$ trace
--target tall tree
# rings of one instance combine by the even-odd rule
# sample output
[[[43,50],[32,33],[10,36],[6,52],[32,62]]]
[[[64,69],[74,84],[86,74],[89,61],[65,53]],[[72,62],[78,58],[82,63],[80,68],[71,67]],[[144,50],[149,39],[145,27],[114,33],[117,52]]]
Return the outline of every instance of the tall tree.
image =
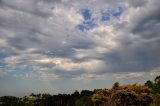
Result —
[[[160,75],[155,78],[155,83],[160,84]]]

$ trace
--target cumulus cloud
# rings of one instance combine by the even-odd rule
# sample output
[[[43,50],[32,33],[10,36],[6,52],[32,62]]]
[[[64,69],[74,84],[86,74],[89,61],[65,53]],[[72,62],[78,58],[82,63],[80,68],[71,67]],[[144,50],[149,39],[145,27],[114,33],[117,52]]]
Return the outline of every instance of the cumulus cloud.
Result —
[[[156,0],[145,0],[137,1],[129,0],[125,1],[101,0],[97,1],[93,0],[87,1],[88,3],[84,0],[79,1],[71,0],[34,0],[30,1],[16,0],[11,1],[7,0],[0,0],[0,58],[3,60],[0,65],[4,69],[12,70],[12,72],[0,71],[0,75],[10,74],[15,77],[35,78],[39,76],[44,79],[61,79],[65,78],[74,79],[105,79],[105,74],[114,74],[118,78],[123,78],[130,77],[134,78],[143,76],[143,72],[153,72],[153,70],[160,66],[160,42],[159,30],[160,28],[160,17],[159,10],[160,2]],[[17,73],[18,70],[22,70],[20,74]]]

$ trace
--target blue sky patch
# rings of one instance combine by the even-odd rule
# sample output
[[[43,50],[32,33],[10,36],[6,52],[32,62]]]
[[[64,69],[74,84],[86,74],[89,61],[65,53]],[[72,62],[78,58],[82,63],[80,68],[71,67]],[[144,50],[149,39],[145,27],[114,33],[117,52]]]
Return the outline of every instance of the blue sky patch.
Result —
[[[1,59],[0,63],[0,67],[5,67],[6,65],[4,61],[4,58],[8,56],[8,53],[4,52],[0,52],[0,61]]]
[[[110,10],[109,9],[106,11],[102,11],[101,14],[102,18],[101,16],[101,21],[108,21],[112,18],[121,16],[121,15],[123,12],[123,8],[121,7],[117,7],[116,9]]]
[[[33,67],[30,65],[26,65],[28,66],[23,66],[25,67],[21,66],[17,67],[13,70],[16,70],[16,72],[20,72],[23,73],[31,71],[33,71]]]
[[[0,52],[0,59],[2,59],[8,56],[8,53],[4,52]]]
[[[112,12],[112,15],[115,17],[119,17],[123,12],[123,8],[122,7],[118,7],[117,9]]]
[[[110,20],[110,17],[111,15],[109,11],[106,11],[101,13],[102,15],[101,21],[102,19],[102,21],[106,21]]]
[[[83,33],[83,31],[93,29],[96,25],[93,20],[89,20],[91,21],[84,21],[82,24],[78,25],[79,31],[80,29]]]
[[[77,26],[79,30],[83,32],[83,31],[92,29],[97,25],[94,23],[94,19],[92,18],[92,14],[91,10],[87,9],[83,9],[81,12],[82,16],[83,16],[84,20],[82,23]]]
[[[83,9],[83,11],[82,9],[80,13],[83,17],[84,21],[80,24],[77,26],[79,30],[83,32],[87,30],[89,30],[95,28],[96,24],[94,20],[94,17],[92,17],[92,11],[88,9]],[[123,12],[123,8],[122,7],[118,7],[112,10],[108,9],[107,10],[103,10],[99,13],[101,13],[101,21],[103,22],[111,20],[111,18],[114,18],[115,16],[115,18],[120,16]]]
[[[2,68],[6,66],[7,65],[3,62],[5,61],[0,61],[0,68]]]
[[[82,13],[81,13],[85,21],[86,20],[91,20],[92,14],[91,10],[87,9],[82,10]]]

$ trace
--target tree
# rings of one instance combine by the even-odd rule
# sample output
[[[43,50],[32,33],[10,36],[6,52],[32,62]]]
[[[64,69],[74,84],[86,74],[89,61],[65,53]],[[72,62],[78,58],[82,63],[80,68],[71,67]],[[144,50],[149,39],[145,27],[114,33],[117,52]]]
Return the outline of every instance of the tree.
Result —
[[[112,89],[118,89],[119,87],[119,82],[115,82],[117,83],[114,83]]]
[[[155,78],[155,82],[156,84],[160,84],[160,75]]]
[[[20,100],[22,99],[12,96],[2,96],[4,97],[0,97],[0,106],[24,106],[24,103]]]
[[[154,81],[156,82],[154,82],[150,81],[150,80],[145,83],[145,86],[149,87],[151,89],[153,101],[153,106],[159,106],[160,104],[160,76],[157,76]]]
[[[145,86],[147,86],[152,89],[154,85],[154,83],[152,81],[148,80],[145,84]]]
[[[82,96],[81,98],[76,100],[75,106],[93,106],[93,102],[91,100],[90,96]]]
[[[94,93],[92,97],[92,99],[96,106],[133,106],[131,105],[138,106],[148,106],[150,105],[152,101],[152,97],[150,95],[151,92],[149,88],[145,86],[141,85],[134,84],[128,85],[119,86],[119,83],[115,83],[111,89],[105,89],[99,90]]]
[[[149,80],[145,83],[145,87],[146,86],[150,88],[152,93],[155,94],[160,94],[160,76],[157,76],[154,81],[156,82],[154,83],[151,81]]]
[[[108,97],[107,99],[108,95],[108,91],[105,89],[96,89],[95,91],[94,89],[94,94],[92,96],[92,100],[96,106],[101,106],[109,104],[108,103]]]

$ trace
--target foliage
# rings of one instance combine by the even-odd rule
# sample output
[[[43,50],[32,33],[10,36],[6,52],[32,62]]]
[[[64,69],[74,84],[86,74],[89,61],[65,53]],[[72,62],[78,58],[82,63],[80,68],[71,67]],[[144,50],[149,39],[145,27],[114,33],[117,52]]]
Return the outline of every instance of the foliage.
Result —
[[[134,84],[130,85],[127,85],[119,86],[119,83],[115,83],[111,89],[104,89],[96,90],[93,95],[92,98],[92,99],[96,106],[133,106],[131,105],[138,106],[149,106],[149,103],[150,105],[152,101],[152,97],[150,95],[150,89],[148,87],[141,85]]]
[[[28,96],[22,97],[24,98],[19,98],[11,96],[6,96],[0,97],[0,106],[160,106],[160,76],[159,76],[155,78],[154,82],[153,82],[149,80],[143,85],[134,84],[122,85],[121,85],[117,82],[113,84],[112,88],[108,89],[96,89],[93,91],[85,90],[80,91],[82,92],[75,91],[74,93],[70,94],[60,94],[56,95],[44,94],[33,94],[33,93]]]
[[[155,82],[153,82],[149,80],[145,83],[145,86],[149,87],[151,90],[152,94],[153,102],[152,106],[160,106],[160,76],[157,76],[154,81]]]
[[[0,97],[0,106],[23,106],[24,104],[21,100],[21,99],[16,97],[10,96],[2,96],[4,97]]]
[[[157,76],[155,79],[155,83],[158,84],[160,84],[160,76]]]

